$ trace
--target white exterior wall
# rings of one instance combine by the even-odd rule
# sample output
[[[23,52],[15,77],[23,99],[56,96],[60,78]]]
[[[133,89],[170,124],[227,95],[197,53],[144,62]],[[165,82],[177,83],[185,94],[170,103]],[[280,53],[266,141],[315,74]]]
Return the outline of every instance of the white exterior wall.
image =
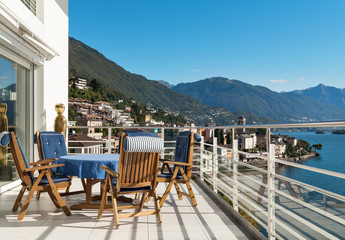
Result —
[[[54,120],[56,116],[55,107],[55,103],[63,103],[66,108],[64,115],[67,120],[68,114],[67,110],[68,108],[68,0],[61,1],[47,0],[37,0],[37,17],[29,11],[20,0],[0,0],[20,21],[24,25],[28,27],[32,33],[57,52],[60,56],[55,56],[52,60],[37,64],[34,68],[34,104],[35,102],[34,113],[35,131],[49,130],[53,130]]]
[[[63,1],[45,0],[44,3],[44,29],[47,42],[58,52],[59,56],[54,57],[52,60],[45,62],[44,67],[44,78],[43,76],[44,88],[42,94],[44,103],[43,110],[46,114],[46,120],[44,128],[47,130],[53,130],[54,120],[57,114],[55,110],[55,103],[63,103],[66,109],[64,113],[65,118],[68,119],[68,40],[68,0]]]
[[[4,25],[0,25],[0,30],[6,33],[6,37],[11,36],[12,41],[0,41],[0,51],[2,44],[23,59],[27,60],[33,64],[33,116],[30,122],[33,121],[31,135],[34,131],[53,130],[54,120],[56,116],[55,107],[55,103],[63,103],[66,109],[64,113],[66,120],[68,116],[68,15],[68,0],[37,0],[37,17],[19,0],[0,0],[0,20],[5,19]],[[49,50],[48,52],[59,54],[48,61],[50,55],[42,52],[42,48],[33,47],[32,43],[22,36],[23,28],[31,38],[32,37]],[[30,143],[33,148],[33,141]],[[45,60],[44,56],[48,56]]]

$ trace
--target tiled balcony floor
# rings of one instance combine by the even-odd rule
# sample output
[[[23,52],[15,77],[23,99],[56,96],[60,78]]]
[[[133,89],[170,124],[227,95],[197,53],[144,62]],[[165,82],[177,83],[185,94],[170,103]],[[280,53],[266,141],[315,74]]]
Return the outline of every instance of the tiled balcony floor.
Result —
[[[20,188],[21,187],[17,187],[0,195],[0,239],[52,239],[64,240],[73,239],[78,240],[91,239],[138,239],[142,240],[149,239],[196,239],[200,240],[207,239],[248,239],[237,227],[208,197],[197,185],[193,183],[193,188],[199,205],[194,209],[188,199],[179,200],[174,189],[172,189],[171,193],[161,210],[163,223],[157,224],[155,215],[136,218],[120,219],[120,224],[119,229],[115,230],[113,223],[113,217],[110,211],[104,211],[102,219],[97,219],[98,210],[71,210],[72,216],[65,216],[61,210],[55,208],[47,193],[43,193],[40,200],[32,199],[25,218],[21,221],[17,220],[18,213],[12,213],[12,207]],[[63,197],[68,207],[85,199],[84,194]],[[74,178],[72,186],[72,190],[79,190],[82,188],[79,179]],[[158,185],[158,195],[162,195],[165,189],[165,184]],[[92,190],[94,194],[99,193],[99,186],[95,185]],[[153,203],[151,200],[146,206],[153,209]]]

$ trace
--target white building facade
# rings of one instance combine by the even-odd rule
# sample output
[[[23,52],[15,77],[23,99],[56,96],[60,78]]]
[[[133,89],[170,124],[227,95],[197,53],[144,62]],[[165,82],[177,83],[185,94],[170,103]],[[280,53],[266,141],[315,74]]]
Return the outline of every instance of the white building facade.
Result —
[[[68,0],[0,0],[0,107],[6,105],[8,124],[2,124],[0,130],[14,131],[21,141],[28,159],[34,159],[36,152],[33,142],[33,135],[35,131],[53,130],[54,120],[57,114],[55,110],[55,104],[63,103],[66,108],[64,115],[67,120],[68,114],[68,10]],[[0,166],[0,171],[4,171],[12,163],[8,161]],[[0,180],[0,187],[6,182],[16,180],[10,178],[6,180]]]

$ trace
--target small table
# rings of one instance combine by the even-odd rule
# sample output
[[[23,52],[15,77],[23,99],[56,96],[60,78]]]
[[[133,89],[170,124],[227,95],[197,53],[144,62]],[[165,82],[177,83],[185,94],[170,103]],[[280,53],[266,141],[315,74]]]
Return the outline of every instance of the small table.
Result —
[[[117,171],[119,160],[119,154],[83,154],[81,155],[72,155],[62,156],[54,163],[59,164],[64,164],[66,166],[55,169],[57,173],[61,173],[68,176],[76,176],[82,179],[82,182],[85,190],[86,198],[85,203],[81,203],[76,205],[72,205],[70,208],[74,210],[89,209],[98,209],[100,204],[92,203],[92,185],[106,178],[106,172],[98,166],[104,165],[116,171]],[[85,183],[84,179],[86,179],[86,183]]]

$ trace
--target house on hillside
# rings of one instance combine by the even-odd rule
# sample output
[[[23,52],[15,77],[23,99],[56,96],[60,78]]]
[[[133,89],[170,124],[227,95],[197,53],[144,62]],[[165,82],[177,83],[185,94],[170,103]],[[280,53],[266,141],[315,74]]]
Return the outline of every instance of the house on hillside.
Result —
[[[244,150],[255,148],[257,144],[256,134],[241,134],[238,138],[238,143],[239,149]]]
[[[69,81],[69,85],[71,88],[74,84],[76,88],[83,90],[88,89],[87,85],[87,81],[86,79],[76,78],[70,78]]]
[[[131,112],[131,107],[130,106],[126,106],[125,109],[126,112]]]
[[[283,157],[284,153],[285,155],[286,149],[286,144],[284,142],[280,142],[280,143],[275,144],[275,156],[278,157]]]
[[[68,135],[68,149],[69,153],[82,154],[99,154],[103,153],[103,143],[98,140],[95,140],[95,139],[84,134],[72,134]]]
[[[77,119],[77,125],[80,126],[86,126],[89,128],[84,128],[82,129],[82,133],[87,135],[87,136],[92,138],[95,139],[101,139],[103,134],[102,132],[96,132],[96,128],[98,127],[102,127],[102,121],[100,117],[96,115],[86,115],[81,118]]]

